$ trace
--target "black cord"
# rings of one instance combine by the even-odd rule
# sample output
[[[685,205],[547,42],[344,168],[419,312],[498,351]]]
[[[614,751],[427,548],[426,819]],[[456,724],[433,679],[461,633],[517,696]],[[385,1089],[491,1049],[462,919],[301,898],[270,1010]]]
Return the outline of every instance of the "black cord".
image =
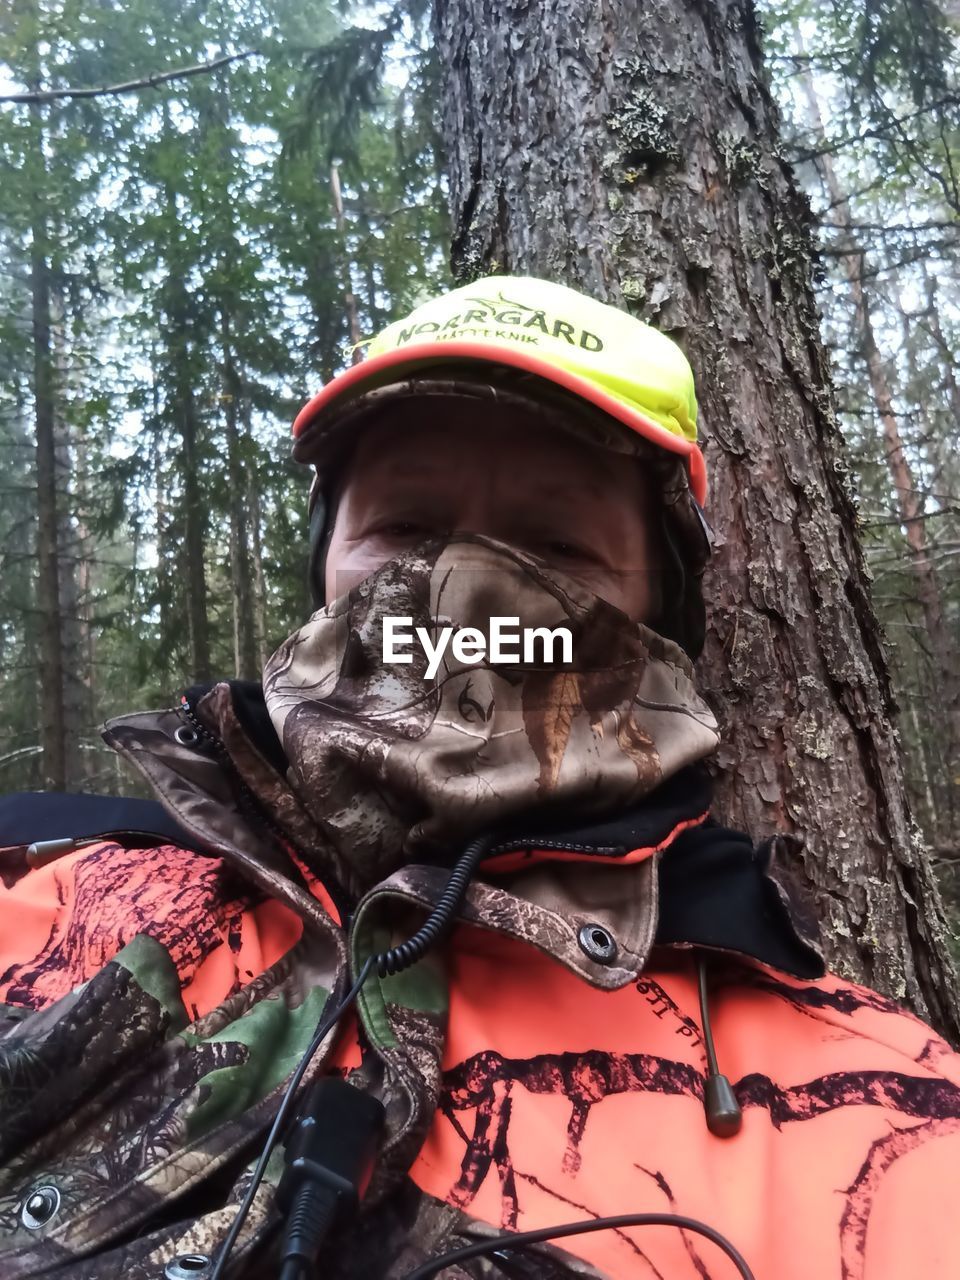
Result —
[[[477,865],[494,838],[490,835],[476,837],[467,846],[455,865],[443,893],[422,927],[408,940],[387,951],[367,958],[353,986],[329,1016],[324,1018],[290,1080],[254,1171],[250,1185],[219,1251],[209,1280],[222,1280],[228,1260],[262,1181],[271,1156],[290,1114],[297,1089],[309,1065],[323,1041],[354,1001],[375,967],[381,977],[396,974],[416,963],[449,930]]]
[[[324,1040],[356,998],[374,967],[377,957],[371,955],[363,965],[353,986],[329,1016],[324,1018],[290,1080],[254,1171],[250,1185],[220,1249],[209,1280],[221,1280],[229,1257],[261,1183],[274,1148],[291,1111],[296,1091],[312,1059]]]
[[[423,925],[411,938],[377,957],[378,971],[381,977],[399,973],[416,963],[431,946],[435,945],[449,929],[478,863],[493,841],[493,835],[485,835],[474,839],[468,844],[455,865],[439,901]]]
[[[635,1226],[671,1226],[698,1234],[712,1241],[735,1263],[743,1280],[754,1280],[753,1274],[743,1257],[730,1242],[717,1231],[696,1219],[679,1215],[646,1213],[611,1216],[519,1233],[508,1233],[448,1252],[423,1264],[407,1275],[403,1280],[431,1280],[444,1267],[501,1250],[515,1250],[554,1239],[604,1230]]]
[[[715,1076],[720,1074],[715,1048],[709,1010],[709,1005],[706,968],[706,963],[703,955],[697,955],[697,966],[699,1003],[705,1050],[708,1062],[708,1075]]]

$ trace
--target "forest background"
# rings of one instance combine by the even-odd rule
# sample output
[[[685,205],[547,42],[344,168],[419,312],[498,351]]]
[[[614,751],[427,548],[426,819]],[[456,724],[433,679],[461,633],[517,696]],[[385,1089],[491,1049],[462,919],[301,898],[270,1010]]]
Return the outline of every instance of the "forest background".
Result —
[[[452,281],[446,170],[439,117],[440,75],[428,8],[419,0],[379,7],[297,0],[11,0],[0,17],[0,789],[130,790],[131,783],[97,731],[109,714],[171,704],[184,686],[219,675],[257,678],[265,658],[310,612],[306,581],[306,471],[289,461],[289,426],[299,406],[352,357],[355,344]],[[873,594],[892,672],[911,803],[955,921],[960,920],[960,383],[955,365],[960,338],[960,5],[919,0],[772,0],[759,4],[764,75],[780,109],[782,149],[808,198],[818,248],[816,282]],[[634,314],[657,322],[657,291],[626,299]],[[71,96],[66,91],[153,79],[124,91]],[[751,165],[750,146],[738,142],[730,167]]]

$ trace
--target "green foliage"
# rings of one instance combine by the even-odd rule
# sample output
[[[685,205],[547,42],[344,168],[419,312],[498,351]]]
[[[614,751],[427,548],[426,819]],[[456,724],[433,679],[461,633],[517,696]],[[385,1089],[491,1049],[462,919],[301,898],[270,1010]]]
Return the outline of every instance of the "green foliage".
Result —
[[[951,56],[951,40],[941,6],[933,0],[912,0],[908,3],[897,3],[890,0],[831,0],[837,32],[849,33],[850,46],[854,55],[851,100],[854,105],[863,98],[876,102],[891,90],[921,107],[944,92],[947,86],[946,69]]]
[[[34,0],[0,16],[0,65],[14,84],[50,87],[110,84],[202,63],[228,50],[259,49],[260,56],[125,96],[0,108],[0,163],[13,178],[0,187],[0,452],[12,492],[0,506],[1,686],[6,713],[0,732],[0,787],[40,784],[39,751],[30,263],[38,208],[47,221],[44,251],[54,282],[57,411],[65,478],[62,500],[63,601],[76,594],[93,709],[78,727],[83,776],[91,787],[117,785],[112,757],[98,752],[97,722],[135,706],[168,704],[193,678],[197,647],[188,584],[198,565],[187,544],[198,526],[211,669],[226,677],[237,672],[236,632],[261,660],[306,616],[306,499],[311,475],[289,459],[289,426],[300,404],[350,359],[346,289],[357,297],[361,330],[368,336],[445,279],[446,224],[433,123],[417,90],[424,70],[384,43],[381,62],[390,82],[367,97],[344,147],[337,118],[314,118],[295,148],[282,148],[303,117],[310,71],[343,30],[337,14],[318,0],[269,0],[241,5],[164,0]],[[329,156],[343,159],[343,227],[337,226],[330,186]],[[238,613],[237,571],[248,606]]]
[[[347,149],[353,153],[362,118],[380,104],[385,61],[390,48],[396,41],[403,19],[403,9],[398,5],[388,14],[384,27],[377,29],[349,28],[327,44],[306,54],[305,67],[308,74],[301,112],[288,131],[287,138],[288,149],[293,152],[302,151],[314,140],[320,123],[326,124],[328,164]]]
[[[914,808],[929,844],[949,868],[960,855],[960,764],[955,669],[960,655],[960,472],[955,452],[960,403],[957,366],[960,347],[960,138],[957,24],[945,17],[947,7],[928,0],[907,4],[878,0],[769,0],[763,5],[771,83],[784,110],[786,139],[820,222],[824,270],[821,301],[860,504],[862,538],[874,579],[874,600],[886,635],[900,710],[899,721]],[[943,876],[943,888],[960,920],[960,880],[952,870]],[[938,609],[942,619],[940,646],[929,622]],[[907,476],[890,464],[903,458]]]

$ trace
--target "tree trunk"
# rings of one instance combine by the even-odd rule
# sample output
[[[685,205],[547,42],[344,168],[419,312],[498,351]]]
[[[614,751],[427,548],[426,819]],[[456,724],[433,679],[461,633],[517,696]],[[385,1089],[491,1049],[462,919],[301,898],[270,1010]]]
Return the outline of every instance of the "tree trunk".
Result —
[[[156,571],[156,598],[159,615],[158,652],[168,653],[175,645],[174,634],[179,629],[181,615],[177,606],[178,578],[175,561],[177,554],[170,545],[174,542],[168,490],[168,478],[164,454],[164,427],[159,376],[160,354],[159,341],[151,341],[150,366],[153,371],[151,383],[151,412],[150,475],[154,497],[154,534],[157,558]],[[135,571],[132,581],[135,585],[140,565],[140,560],[135,547],[133,562]],[[134,584],[128,606],[133,612],[137,607],[137,592]]]
[[[171,310],[172,331],[170,335],[174,365],[176,396],[175,412],[182,443],[182,489],[184,540],[182,555],[184,570],[182,588],[188,625],[190,678],[198,682],[211,679],[211,663],[205,563],[205,544],[206,522],[200,478],[200,455],[199,426],[187,337],[189,330],[189,308],[187,296],[179,279],[174,277],[171,281],[175,301]]]
[[[939,849],[956,848],[960,839],[960,789],[956,783],[960,762],[960,634],[957,630],[957,611],[951,600],[949,564],[960,528],[952,495],[960,492],[954,451],[955,423],[959,421],[952,356],[944,364],[945,337],[940,327],[935,294],[928,279],[927,308],[919,313],[906,313],[899,307],[902,338],[902,358],[906,359],[908,384],[918,466],[925,487],[927,554],[935,572],[941,604],[946,667],[932,643],[925,643],[926,629],[910,645],[914,677],[902,700],[909,700],[922,734],[912,755],[920,754],[934,800],[934,809],[927,824],[928,842],[935,846],[935,867],[941,868]],[[930,347],[918,342],[918,329],[935,340],[932,362]],[[896,619],[907,629],[907,618]],[[875,590],[883,580],[877,574]]]
[[[363,358],[363,353],[358,346],[361,341],[361,332],[359,322],[356,296],[353,283],[353,272],[349,245],[347,239],[341,187],[338,166],[331,165],[330,178],[336,224],[342,258],[342,270],[345,281],[344,304],[350,338],[351,354],[351,364],[358,364]]]
[[[258,672],[262,670],[268,658],[267,591],[263,560],[263,528],[259,477],[256,464],[250,466],[247,478],[248,484],[247,488],[251,528],[251,556],[254,570],[253,591],[255,638],[258,663]],[[247,398],[244,407],[244,427],[247,434],[252,436],[252,419],[250,402]]]
[[[83,450],[78,446],[76,430],[65,412],[66,404],[77,388],[70,385],[63,295],[57,288],[51,298],[52,354],[58,391],[54,411],[54,429],[57,502],[58,580],[63,680],[62,694],[65,767],[65,786],[71,790],[81,789],[88,775],[90,764],[85,740],[92,732],[94,719],[90,646],[90,629],[86,617],[90,567],[86,557],[86,532],[79,514]]]
[[[229,315],[225,309],[221,311],[221,336],[222,344],[228,476],[229,487],[231,583],[233,594],[234,650],[235,672],[240,678],[255,679],[259,675],[252,593],[253,588],[246,486],[238,426],[243,385],[235,363]]]
[[[937,830],[937,807],[931,783],[930,770],[928,766],[925,745],[926,738],[919,720],[915,698],[911,697],[907,699],[907,713],[910,719],[915,745],[914,757],[916,761],[923,798],[929,817],[929,831]]]
[[[778,117],[763,83],[758,29],[750,0],[611,0],[602,8],[576,0],[511,11],[509,25],[494,0],[436,0],[436,28],[444,85],[443,122],[448,155],[455,273],[464,280],[492,270],[532,273],[583,288],[654,323],[684,345],[697,376],[711,480],[710,519],[720,534],[714,563],[705,583],[711,618],[700,678],[724,725],[716,812],[758,836],[777,829],[806,837],[799,864],[818,899],[830,959],[835,969],[905,1001],[954,1040],[960,1039],[957,980],[947,956],[943,915],[932,870],[908,810],[887,667],[870,598],[812,288],[809,210],[778,150]]]
[[[245,391],[242,373],[242,347],[235,341],[233,320],[242,298],[231,283],[231,269],[242,253],[235,218],[235,203],[239,196],[230,183],[235,164],[229,76],[222,70],[215,75],[216,91],[200,106],[199,115],[202,131],[209,139],[218,139],[219,162],[216,192],[219,212],[206,239],[210,250],[219,261],[218,284],[214,291],[218,315],[221,356],[222,388],[219,399],[224,408],[226,435],[226,476],[229,489],[228,506],[230,533],[230,575],[232,602],[234,672],[239,678],[254,679],[259,675],[252,598],[253,589],[245,470],[239,426]]]
[[[184,556],[186,564],[185,588],[190,650],[190,675],[200,682],[211,678],[211,663],[205,563],[205,537],[206,527],[199,473],[200,464],[196,402],[188,374],[180,380],[178,402],[182,442],[184,523],[185,527]]]
[[[166,337],[170,357],[173,391],[172,415],[182,441],[181,466],[183,541],[182,552],[181,597],[187,621],[189,656],[188,681],[206,681],[212,677],[205,563],[206,515],[200,475],[200,425],[195,392],[195,370],[190,341],[191,325],[190,297],[185,284],[185,269],[180,248],[181,236],[176,191],[169,181],[164,184],[166,279],[165,283]],[[172,138],[173,129],[165,106],[163,116],[165,134]]]
[[[960,434],[960,382],[957,377],[957,353],[945,335],[941,322],[937,282],[928,272],[925,264],[920,268],[925,287],[927,305],[921,322],[931,337],[936,347],[938,368],[942,372],[943,384],[952,420],[946,432],[935,437],[936,447],[930,451],[936,455],[938,486],[941,492],[953,496],[960,496],[960,467],[957,462],[955,442]]]
[[[40,683],[42,766],[44,785],[58,791],[66,788],[66,758],[64,712],[62,634],[58,558],[58,516],[55,423],[55,385],[52,343],[50,241],[48,218],[42,192],[46,189],[45,138],[40,106],[32,105],[31,113],[35,126],[33,136],[35,161],[39,167],[39,180],[34,192],[31,225],[30,273],[34,367],[34,397],[36,434],[37,528],[38,575],[37,580],[37,601],[40,618]]]

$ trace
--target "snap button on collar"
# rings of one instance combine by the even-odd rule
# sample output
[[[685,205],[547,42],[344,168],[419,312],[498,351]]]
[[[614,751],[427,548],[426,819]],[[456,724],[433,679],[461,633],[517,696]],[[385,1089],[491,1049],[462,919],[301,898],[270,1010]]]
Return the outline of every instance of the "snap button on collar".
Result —
[[[37,1230],[45,1226],[54,1216],[60,1207],[61,1197],[58,1189],[50,1184],[34,1189],[21,1204],[20,1215],[21,1225],[30,1230]]]
[[[206,1255],[194,1254],[183,1254],[176,1257],[166,1264],[164,1271],[165,1280],[201,1280],[209,1269],[210,1259]]]
[[[588,923],[581,927],[578,936],[579,945],[586,956],[595,962],[601,964],[610,964],[615,960],[618,953],[617,942],[609,931],[601,925],[596,923]]]

